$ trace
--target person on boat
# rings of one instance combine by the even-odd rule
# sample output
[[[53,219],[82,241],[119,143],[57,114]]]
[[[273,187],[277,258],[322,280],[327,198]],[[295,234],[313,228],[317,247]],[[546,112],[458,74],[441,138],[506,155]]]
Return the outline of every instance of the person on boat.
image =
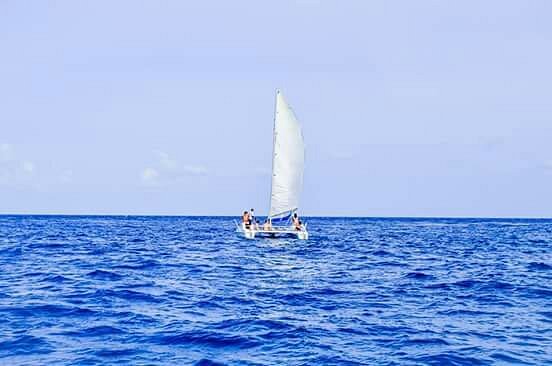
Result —
[[[301,221],[298,216],[295,212],[292,218],[292,222],[295,228],[295,229],[299,231],[302,230],[302,225]]]
[[[254,210],[252,207],[249,212],[250,218],[250,224],[256,225],[255,224],[256,222],[254,214]]]
[[[244,211],[243,215],[242,216],[242,222],[247,230],[250,226],[250,216],[248,211]]]
[[[263,225],[263,230],[266,231],[270,231],[272,230],[272,226],[271,221],[270,219],[267,219]]]

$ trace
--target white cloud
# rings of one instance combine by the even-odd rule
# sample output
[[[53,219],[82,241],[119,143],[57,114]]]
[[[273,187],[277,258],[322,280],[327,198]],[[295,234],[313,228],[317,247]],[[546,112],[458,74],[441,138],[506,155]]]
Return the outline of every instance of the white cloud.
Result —
[[[154,185],[166,185],[175,184],[182,181],[185,177],[196,176],[202,176],[206,175],[208,171],[206,167],[194,164],[189,164],[181,165],[166,152],[159,150],[152,150],[156,158],[154,164],[143,169],[141,176],[141,183],[151,186]]]
[[[186,175],[205,175],[207,174],[207,170],[206,168],[202,166],[197,166],[187,165],[183,167],[182,172]]]
[[[142,182],[148,185],[156,185],[159,177],[159,173],[156,169],[149,167],[145,168],[142,172],[141,178]]]
[[[6,143],[0,143],[0,185],[16,187],[30,187],[34,189],[42,189],[45,187],[50,187],[61,183],[67,184],[72,182],[73,174],[73,170],[56,170],[53,164],[47,165],[41,165],[34,160],[29,158],[30,156],[24,152],[19,151],[16,146]]]
[[[6,143],[1,143],[0,146],[0,161],[9,161],[13,159],[13,150],[11,145]]]
[[[35,165],[30,161],[24,161],[21,163],[21,167],[24,172],[28,174],[32,174],[33,173],[35,169]]]
[[[59,176],[59,181],[62,183],[68,183],[72,182],[73,178],[73,171],[71,170],[66,170],[62,172],[61,173]]]
[[[162,168],[169,170],[175,170],[177,167],[177,163],[174,159],[170,158],[169,154],[165,152],[158,150],[154,150],[154,154],[155,153]]]
[[[36,165],[31,161],[23,159],[19,157],[12,145],[7,143],[0,143],[0,184],[4,185],[13,186],[36,184],[36,175],[34,174],[36,170]]]
[[[492,152],[500,149],[505,143],[505,142],[504,138],[498,137],[486,137],[488,138],[481,139],[478,143],[480,149],[486,152]]]

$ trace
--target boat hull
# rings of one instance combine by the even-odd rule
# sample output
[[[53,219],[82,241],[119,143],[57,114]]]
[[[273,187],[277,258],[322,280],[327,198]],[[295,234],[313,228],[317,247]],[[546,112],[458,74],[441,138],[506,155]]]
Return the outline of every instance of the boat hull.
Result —
[[[258,237],[266,238],[289,237],[295,237],[300,240],[306,240],[310,237],[308,231],[304,230],[297,230],[292,227],[275,227],[271,230],[255,229],[251,229],[245,228],[243,224],[237,226],[237,231],[243,234],[245,238],[250,239],[254,239]]]

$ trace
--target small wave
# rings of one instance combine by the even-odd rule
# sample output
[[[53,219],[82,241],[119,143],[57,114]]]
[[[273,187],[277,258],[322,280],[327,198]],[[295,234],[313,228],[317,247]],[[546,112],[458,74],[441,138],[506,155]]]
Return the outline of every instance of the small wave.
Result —
[[[346,295],[351,293],[348,291],[338,289],[330,287],[326,288],[324,288],[312,290],[307,293],[308,295],[319,296],[323,296],[342,295]]]
[[[151,325],[156,325],[160,322],[157,319],[151,316],[135,312],[127,311],[113,311],[106,314],[110,316],[118,319],[126,325],[138,325],[143,326],[148,324]]]
[[[138,270],[151,269],[160,266],[159,262],[155,260],[146,260],[144,261],[143,261],[138,264],[122,264],[114,266],[113,268],[117,269],[121,269]]]
[[[451,288],[450,284],[446,283],[431,283],[433,284],[428,284],[423,287],[427,289],[440,290],[448,290]]]
[[[130,243],[142,243],[147,241],[143,238],[134,238],[129,240]]]
[[[199,360],[192,365],[197,366],[225,366],[226,364],[207,359],[204,358]]]
[[[417,334],[418,330],[414,328],[403,326],[393,326],[377,325],[370,329],[370,334],[390,336],[393,336],[399,334]]]
[[[149,294],[131,290],[113,290],[107,289],[109,290],[97,290],[94,296],[105,299],[114,298],[118,298],[131,301],[141,301],[145,302],[158,303],[162,301],[162,299]]]
[[[297,327],[286,322],[274,320],[260,320],[251,318],[253,319],[240,319],[226,320],[210,327],[211,328],[227,332],[239,334],[247,334],[251,336],[255,336],[255,340],[260,339],[267,340],[272,342],[278,339],[283,339],[287,340],[292,339],[301,339],[307,336],[309,332],[304,326]]]
[[[439,353],[441,354],[429,355],[415,358],[411,359],[417,363],[421,363],[431,365],[489,365],[493,363],[489,360],[463,356],[452,353]]]
[[[365,365],[365,363],[363,363],[343,358],[344,357],[338,356],[331,356],[323,355],[317,357],[307,364],[318,365],[329,365],[358,366]]]
[[[496,290],[496,289],[501,290],[508,290],[513,289],[516,287],[512,284],[507,282],[499,281],[489,281],[484,284],[483,289]]]
[[[168,297],[169,296],[176,298],[179,298],[186,295],[184,292],[172,289],[165,291],[165,293]]]
[[[72,280],[64,276],[57,274],[52,274],[43,278],[42,281],[52,282],[57,283],[63,283],[69,281],[71,281]]]
[[[230,304],[249,305],[253,305],[254,301],[250,299],[244,297],[232,296],[214,296],[206,300],[203,300],[203,305],[207,305],[208,307],[224,307]],[[211,305],[208,305],[205,303],[211,303]]]
[[[511,364],[519,364],[528,365],[533,364],[524,361],[518,358],[504,354],[505,353],[494,353],[489,356],[498,361],[505,362]]]
[[[66,317],[87,317],[95,315],[97,313],[92,310],[73,306],[73,307],[61,305],[49,305],[32,305],[21,307],[6,307],[0,308],[0,312],[6,312],[12,314],[13,316],[26,317]]]
[[[362,330],[354,328],[338,328],[337,330],[344,333],[357,335],[364,336],[368,334],[368,333]]]
[[[539,287],[525,287],[524,290],[526,292],[533,296],[547,298],[552,298],[552,289]]]
[[[422,280],[428,280],[436,278],[432,275],[429,275],[422,272],[410,272],[405,276],[406,278]]]
[[[23,253],[22,245],[17,245],[10,247],[1,249],[0,252],[0,258],[11,258],[13,257],[22,255]]]
[[[449,342],[441,338],[411,338],[404,342],[406,346],[407,345],[433,345],[444,346],[449,345]]]
[[[105,358],[116,358],[118,359],[122,357],[132,356],[141,353],[146,352],[138,348],[124,348],[122,349],[101,349],[97,351],[94,352],[94,355],[98,357]]]
[[[104,270],[100,270],[98,269],[87,273],[87,276],[97,279],[102,280],[116,281],[122,279],[120,278],[124,277],[114,272]]]
[[[280,301],[286,303],[289,305],[303,305],[303,304],[315,301],[319,301],[320,300],[310,295],[311,294],[307,291],[305,292],[289,293],[281,295],[276,299]]]
[[[192,331],[158,337],[158,343],[166,345],[191,345],[189,344],[203,345],[216,348],[222,347],[241,348],[249,348],[258,346],[260,342],[249,337],[234,335],[229,335],[217,332],[207,331]]]
[[[464,316],[462,315],[473,316],[494,315],[498,314],[494,312],[489,312],[476,310],[460,309],[454,309],[452,310],[447,310],[439,311],[438,314],[449,316]]]
[[[548,239],[543,237],[541,238],[527,238],[527,242],[528,241],[533,244],[544,244],[548,242]]]
[[[407,267],[408,265],[408,264],[401,262],[383,261],[384,262],[379,262],[372,264],[375,266],[382,266],[399,267]]]
[[[216,324],[212,325],[212,329],[225,330],[230,330],[235,332],[244,333],[249,333],[269,330],[273,331],[274,330],[283,331],[281,330],[294,331],[298,329],[288,323],[282,321],[262,319],[256,319],[252,318],[250,319],[236,319],[226,320]]]
[[[467,280],[463,280],[452,283],[453,286],[465,288],[472,288],[481,284],[481,281],[480,281],[468,279]]]
[[[57,333],[55,334],[65,335],[73,337],[102,337],[108,335],[118,335],[127,333],[118,328],[113,327],[104,325],[105,326],[98,326],[87,328],[81,329],[76,331],[72,331]]]
[[[58,251],[63,249],[61,248],[67,245],[67,243],[63,242],[34,242],[30,244],[29,244],[28,248],[34,250],[54,250]]]
[[[543,271],[552,270],[552,266],[543,262],[531,262],[530,264],[529,262],[528,268],[531,270]]]
[[[371,254],[375,256],[386,256],[391,255],[393,254],[389,252],[384,250],[376,250],[371,252]]]
[[[223,303],[218,302],[214,300],[203,300],[195,303],[194,306],[203,309],[224,309],[226,308]]]
[[[39,354],[46,354],[54,351],[54,348],[46,341],[44,339],[29,335],[25,335],[17,338],[0,341],[0,356],[8,356]]]

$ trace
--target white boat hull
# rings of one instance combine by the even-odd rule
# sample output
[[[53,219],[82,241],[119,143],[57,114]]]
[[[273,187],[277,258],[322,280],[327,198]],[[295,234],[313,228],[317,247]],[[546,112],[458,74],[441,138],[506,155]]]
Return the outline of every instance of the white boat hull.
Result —
[[[244,224],[238,226],[237,231],[243,234],[245,238],[250,239],[254,239],[257,237],[266,237],[270,238],[279,237],[285,237],[294,236],[300,240],[307,240],[309,237],[309,232],[305,229],[301,230],[297,230],[293,227],[274,227],[270,230],[264,230],[261,228],[255,229],[251,229],[245,228]]]

